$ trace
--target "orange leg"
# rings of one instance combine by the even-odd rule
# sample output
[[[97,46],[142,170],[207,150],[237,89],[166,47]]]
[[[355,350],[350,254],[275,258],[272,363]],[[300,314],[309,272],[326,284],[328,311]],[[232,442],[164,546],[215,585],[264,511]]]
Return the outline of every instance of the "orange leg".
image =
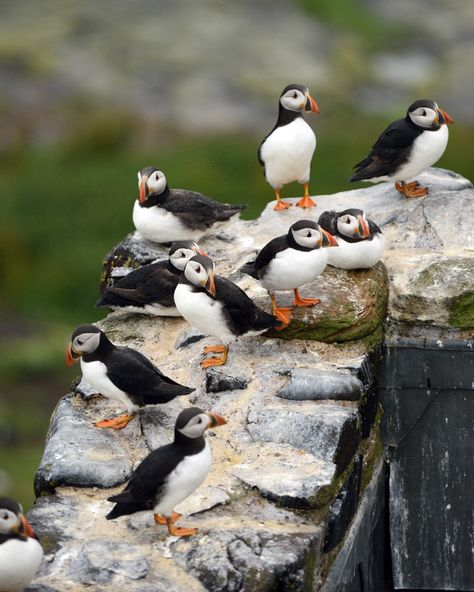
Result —
[[[297,307],[311,307],[321,302],[320,299],[308,298],[304,298],[300,296],[297,288],[295,288],[294,291],[294,296],[293,305]]]
[[[204,353],[223,353],[225,349],[226,348],[222,345],[218,345],[214,346],[208,346],[204,347]]]
[[[304,208],[310,208],[316,206],[316,202],[312,200],[309,194],[309,183],[305,183],[304,186],[304,196],[298,201],[296,205],[299,207]]]
[[[406,198],[419,197],[423,197],[429,194],[428,188],[420,187],[418,182],[416,181],[407,184],[404,182],[399,182],[395,183],[395,187],[397,191],[404,194]]]
[[[107,419],[96,422],[94,425],[99,428],[103,428],[122,429],[127,426],[130,421],[134,418],[134,415],[124,414],[124,415],[111,419]]]
[[[228,346],[222,346],[222,357],[212,357],[202,361],[200,364],[203,369],[205,369],[212,366],[216,366],[225,365],[228,355]],[[219,347],[218,345],[214,347]]]
[[[277,327],[277,330],[281,330],[285,328],[290,324],[292,316],[292,312],[290,308],[283,307],[279,308],[276,303],[276,299],[274,294],[271,295],[272,307],[272,311],[274,315],[282,324],[280,327]]]
[[[164,516],[160,514],[154,514],[154,519],[156,523],[162,525],[166,525],[167,523],[167,518]],[[181,515],[173,511],[170,520],[173,525],[181,516]]]
[[[274,189],[275,194],[277,202],[273,210],[278,211],[287,209],[292,206],[292,204],[287,202],[286,202],[281,198],[279,189]]]
[[[196,534],[199,530],[196,528],[183,528],[175,527],[173,523],[172,518],[166,518],[166,522],[168,529],[169,534],[173,536],[190,536]]]

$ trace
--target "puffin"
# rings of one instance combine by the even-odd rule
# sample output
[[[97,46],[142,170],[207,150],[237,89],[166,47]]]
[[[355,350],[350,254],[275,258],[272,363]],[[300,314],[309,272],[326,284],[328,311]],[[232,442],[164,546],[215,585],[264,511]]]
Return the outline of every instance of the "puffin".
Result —
[[[4,497],[0,499],[0,591],[5,592],[21,592],[31,583],[41,564],[43,556],[43,549],[24,514],[21,505],[12,499]]]
[[[161,260],[141,267],[132,271],[113,285],[106,288],[96,303],[97,308],[104,307],[115,310],[154,316],[166,316],[175,317],[180,315],[174,304],[174,292],[181,274],[188,260],[197,254],[207,254],[193,241],[177,241],[172,245],[168,255],[168,260]]]
[[[213,353],[221,353],[221,357],[212,357],[201,361],[201,368],[224,365],[227,361],[229,345],[240,336],[259,334],[269,329],[279,327],[280,321],[274,316],[269,314],[258,307],[247,295],[242,289],[227,279],[214,274],[214,263],[209,257],[197,255],[188,262],[176,288],[174,295],[175,304],[182,316],[193,326],[207,335],[213,336],[221,341],[222,345],[208,346],[204,348],[204,354]]]
[[[189,497],[202,483],[209,472],[212,461],[211,449],[204,435],[204,431],[226,424],[226,420],[216,413],[204,411],[197,407],[192,407],[182,410],[176,419],[173,442],[154,450],[138,465],[125,489],[119,494],[109,497],[107,500],[116,504],[106,517],[109,520],[142,511],[153,510],[155,523],[166,525],[171,536],[189,536],[198,533],[198,528],[184,528],[175,526],[176,521],[181,517],[173,510],[177,505]]]
[[[180,240],[191,240],[196,241],[211,231],[220,230],[228,224],[233,217],[238,215],[245,206],[220,203],[197,192],[180,189],[169,189],[165,176],[163,172],[152,166],[147,166],[138,172],[139,197],[135,202],[133,210],[133,222],[140,235],[146,239],[158,243],[168,243]]]
[[[119,417],[98,421],[94,425],[100,428],[122,429],[132,420],[138,408],[151,404],[164,404],[179,396],[188,395],[195,390],[179,384],[163,374],[150,360],[141,353],[129,347],[115,346],[100,329],[91,324],[82,324],[73,331],[66,355],[66,365],[71,366],[80,359],[82,374],[85,380],[95,389],[105,397],[120,403],[127,408],[127,413]]]
[[[316,279],[326,266],[328,258],[327,247],[338,246],[335,238],[318,224],[311,220],[304,219],[298,221],[289,227],[287,234],[274,238],[263,247],[254,261],[247,262],[240,270],[260,281],[271,297],[273,314],[281,321],[280,329],[287,327],[291,321],[292,312],[290,308],[277,306],[275,292],[293,290],[294,294],[293,306],[298,307],[311,307],[321,302],[316,298],[302,298],[298,291],[299,287]]]
[[[416,181],[406,182],[415,177],[438,161],[446,149],[449,134],[447,126],[453,122],[452,117],[445,111],[438,107],[435,101],[428,99],[416,100],[410,105],[405,118],[399,119],[390,124],[380,136],[372,147],[370,154],[354,166],[356,172],[350,177],[349,182],[360,181],[376,182],[383,181],[394,181],[396,190],[407,198],[416,197],[422,197],[428,195],[428,188],[422,186]]]
[[[328,264],[338,268],[349,270],[354,269],[365,269],[373,267],[381,258],[383,254],[385,239],[380,228],[372,220],[368,219],[362,209],[350,208],[341,212],[331,211],[326,211],[321,214],[318,220],[319,225],[334,236],[338,245],[337,249],[328,250]]]
[[[292,204],[281,199],[280,191],[284,184],[297,181],[304,186],[304,196],[295,204],[302,208],[309,208],[316,205],[309,195],[309,186],[311,162],[316,146],[316,136],[303,117],[302,113],[319,113],[319,107],[307,88],[299,84],[290,84],[283,89],[279,99],[279,110],[277,122],[274,127],[261,143],[258,152],[258,159],[264,170],[264,174],[267,181],[273,188],[277,200],[274,209],[278,211],[288,209]]]

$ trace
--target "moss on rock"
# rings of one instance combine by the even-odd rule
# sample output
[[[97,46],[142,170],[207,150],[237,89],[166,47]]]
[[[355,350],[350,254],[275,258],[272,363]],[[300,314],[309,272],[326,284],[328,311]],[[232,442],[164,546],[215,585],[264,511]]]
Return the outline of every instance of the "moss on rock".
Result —
[[[451,307],[450,312],[449,321],[452,326],[461,329],[470,329],[474,328],[474,291],[461,294],[458,298],[457,297]]]

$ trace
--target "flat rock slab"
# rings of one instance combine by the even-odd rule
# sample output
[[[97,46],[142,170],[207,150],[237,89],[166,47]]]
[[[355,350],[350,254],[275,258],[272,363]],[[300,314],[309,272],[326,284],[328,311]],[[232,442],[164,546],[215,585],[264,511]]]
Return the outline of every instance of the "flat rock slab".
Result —
[[[213,368],[209,368],[206,372],[206,393],[212,393],[235,390],[241,390],[245,389],[251,380],[251,378],[242,375],[238,376],[232,375],[224,371],[217,370]]]
[[[347,370],[336,369],[330,372],[314,368],[294,368],[283,373],[289,375],[289,380],[285,386],[279,390],[276,396],[284,399],[297,400],[349,400],[356,401],[360,399],[363,391],[363,386],[360,380]]]
[[[60,400],[52,419],[47,437],[45,450],[35,477],[35,490],[37,495],[47,492],[53,492],[56,487],[65,485],[81,487],[111,487],[124,482],[131,476],[132,464],[127,451],[115,433],[94,427],[80,407],[73,404],[75,396],[69,395]]]
[[[262,495],[282,505],[298,508],[318,507],[318,492],[324,487],[330,487],[336,472],[336,465],[310,454],[283,444],[261,444],[247,451],[245,463],[233,466],[233,474],[249,486],[257,488]]]

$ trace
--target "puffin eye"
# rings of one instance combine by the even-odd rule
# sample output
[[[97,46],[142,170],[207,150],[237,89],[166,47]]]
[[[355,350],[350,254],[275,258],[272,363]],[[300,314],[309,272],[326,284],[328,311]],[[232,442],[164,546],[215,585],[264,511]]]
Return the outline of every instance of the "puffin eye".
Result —
[[[77,339],[77,343],[78,345],[82,345],[83,344],[83,340],[79,339]]]
[[[422,115],[425,116],[426,116],[426,112],[427,111],[423,110]]]
[[[310,231],[309,230],[306,236],[309,238],[312,236]]]
[[[8,518],[8,514],[6,512],[2,515],[2,519],[7,520]]]
[[[297,94],[296,91],[293,95],[293,98],[296,99],[297,98]]]
[[[195,268],[196,273],[200,274],[199,273],[201,272],[201,268],[202,267],[198,266]]]

